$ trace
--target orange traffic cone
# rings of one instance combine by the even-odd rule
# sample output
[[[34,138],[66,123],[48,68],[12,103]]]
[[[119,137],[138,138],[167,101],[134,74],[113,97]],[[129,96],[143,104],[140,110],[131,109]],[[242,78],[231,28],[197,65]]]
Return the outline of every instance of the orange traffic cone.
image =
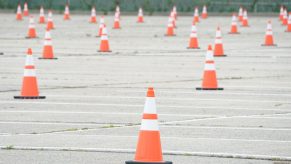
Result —
[[[161,145],[160,134],[158,124],[158,117],[156,108],[155,95],[153,87],[149,87],[147,93],[141,125],[139,133],[138,141],[135,155],[135,159],[132,161],[126,161],[125,164],[172,164],[172,162],[163,160],[162,149]]]
[[[28,5],[26,1],[24,4],[23,16],[29,16],[29,14]]]
[[[243,20],[243,10],[242,5],[239,9],[238,16],[239,21],[242,22]]]
[[[22,5],[18,4],[16,16],[16,20],[22,20],[22,15],[21,6]]]
[[[43,6],[41,6],[40,9],[39,22],[40,24],[44,24],[45,23],[45,19]]]
[[[214,51],[214,56],[217,57],[223,57],[228,56],[224,54],[224,50],[222,40],[222,36],[220,28],[221,27],[217,27],[215,42]]]
[[[63,19],[66,20],[70,20],[70,14],[68,1],[65,6],[64,17]]]
[[[217,82],[215,66],[214,60],[213,53],[211,45],[208,46],[208,51],[207,51],[205,64],[204,71],[202,86],[203,87],[199,87],[195,89],[197,90],[223,90],[223,88],[219,88]]]
[[[101,37],[103,28],[105,27],[105,21],[104,16],[101,16],[99,26],[98,35],[95,37]]]
[[[50,9],[48,12],[48,18],[47,25],[47,29],[51,30],[55,28],[54,25],[52,17],[52,12]]]
[[[190,36],[189,47],[186,48],[190,49],[200,49],[199,45],[198,45],[197,30],[195,23],[191,25],[193,26],[192,27]]]
[[[173,17],[169,16],[168,22],[167,31],[165,35],[166,36],[175,36],[174,29],[173,21]]]
[[[272,27],[271,21],[268,21],[266,32],[265,37],[265,43],[261,45],[264,46],[276,46],[278,45],[274,44],[273,36]]]
[[[235,13],[233,13],[231,27],[229,34],[239,34],[237,27],[237,18]]]
[[[207,8],[205,4],[203,7],[202,14],[203,15],[201,15],[203,19],[206,19],[208,17]]]
[[[120,7],[118,6],[117,5],[115,10],[117,14],[118,12],[118,17],[120,21],[120,16],[121,12],[120,11]]]
[[[291,12],[289,12],[288,22],[287,27],[286,33],[287,32],[291,32]]]
[[[91,13],[90,23],[97,23],[96,15],[96,11],[94,6],[93,8],[92,6]]]
[[[143,16],[143,12],[142,8],[139,8],[138,16],[137,23],[143,23],[144,21]]]
[[[279,20],[282,21],[283,19],[284,11],[284,7],[281,5],[280,9]]]
[[[172,23],[174,28],[177,28],[176,24],[176,20],[174,12],[173,11],[170,13],[170,17],[172,17]]]
[[[29,26],[28,33],[26,37],[27,39],[36,38],[37,37],[35,27],[34,20],[33,16],[30,16],[29,21]]]
[[[38,58],[40,59],[58,59],[54,57],[52,42],[50,31],[48,28],[45,33],[44,45],[43,50],[43,57]]]
[[[118,12],[115,12],[114,25],[113,29],[120,29],[121,28],[120,25],[119,15]]]
[[[35,65],[34,67],[32,52],[31,48],[29,48],[27,52],[26,61],[24,69],[23,83],[22,85],[21,96],[14,96],[15,99],[43,99],[46,97],[44,96],[39,96],[39,94],[37,82],[35,70]]]
[[[192,22],[196,24],[197,23],[199,23],[199,12],[198,7],[195,7],[193,21]]]
[[[247,11],[246,8],[243,12],[243,16],[242,25],[244,27],[248,27],[249,26],[248,22]]]
[[[173,11],[172,9],[173,15],[175,20],[177,20],[178,16],[177,18],[178,14],[177,16],[177,10],[176,6],[173,6]]]
[[[102,30],[101,40],[100,47],[98,52],[111,52],[109,45],[108,37],[107,32],[107,30],[105,26],[104,26]]]
[[[283,16],[282,25],[284,25],[284,26],[288,24],[288,16],[287,9],[284,9],[284,15]]]

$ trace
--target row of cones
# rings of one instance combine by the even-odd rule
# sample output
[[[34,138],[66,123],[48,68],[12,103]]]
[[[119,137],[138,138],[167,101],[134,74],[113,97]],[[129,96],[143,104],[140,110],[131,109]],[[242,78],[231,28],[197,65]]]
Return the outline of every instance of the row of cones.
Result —
[[[22,16],[29,16],[29,12],[27,3],[25,1],[24,6],[23,15],[22,13],[21,6],[22,5],[18,4],[16,15],[16,20],[20,21],[22,20]],[[66,3],[65,8],[64,15],[63,19],[66,20],[70,20],[70,12],[68,3]],[[43,6],[41,6],[40,9],[39,23],[45,23],[44,10]]]

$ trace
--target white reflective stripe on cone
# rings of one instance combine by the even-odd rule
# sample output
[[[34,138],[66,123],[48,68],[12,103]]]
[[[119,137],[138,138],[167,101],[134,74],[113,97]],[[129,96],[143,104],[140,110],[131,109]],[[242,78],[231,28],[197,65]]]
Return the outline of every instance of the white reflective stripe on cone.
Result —
[[[33,65],[34,65],[33,60],[33,56],[31,55],[27,55],[25,64],[26,66]]]
[[[48,46],[52,46],[52,41],[50,40],[44,40],[44,45]]]
[[[267,25],[267,30],[271,30],[272,29],[272,25],[270,24]]]
[[[146,99],[144,107],[144,113],[147,114],[157,114],[156,109],[156,105],[155,98],[153,97],[146,97]]]
[[[220,30],[219,29],[216,33],[216,37],[221,37],[222,35]]]
[[[108,36],[106,35],[102,35],[101,38],[101,40],[108,40]]]
[[[266,30],[266,35],[273,35],[273,32],[268,30],[267,32]]]
[[[216,38],[215,40],[215,44],[222,44],[222,39],[220,38]]]
[[[205,70],[215,70],[215,66],[214,63],[206,63],[204,69]]]
[[[45,39],[51,39],[51,35],[50,32],[46,32],[45,35]]]
[[[24,69],[24,76],[27,77],[35,77],[36,76],[35,69]]]
[[[139,130],[152,131],[159,131],[158,122],[155,118],[155,120],[147,119],[142,119],[141,125],[141,129]]]
[[[236,26],[237,24],[237,22],[232,22],[231,25]]]
[[[193,31],[190,35],[190,37],[193,37],[191,38],[196,37],[197,37],[197,33],[193,33]]]
[[[34,24],[30,24],[29,27],[30,28],[35,28],[35,25]]]

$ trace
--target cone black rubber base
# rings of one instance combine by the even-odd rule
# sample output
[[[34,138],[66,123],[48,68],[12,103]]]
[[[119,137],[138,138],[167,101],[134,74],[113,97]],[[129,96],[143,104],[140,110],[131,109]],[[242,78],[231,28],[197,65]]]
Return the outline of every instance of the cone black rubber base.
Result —
[[[236,33],[230,32],[227,33],[230,34],[240,34],[240,32],[234,32]]]
[[[195,48],[189,47],[186,48],[189,49],[200,49],[200,47]]]
[[[110,50],[108,51],[102,51],[98,50],[97,52],[109,53],[113,51]]]
[[[33,38],[26,36],[25,39],[38,39],[40,37],[35,37]]]
[[[156,162],[145,162],[131,161],[126,161],[125,164],[172,164],[174,163],[170,161]]]
[[[207,88],[197,87],[196,90],[224,90],[224,88]]]
[[[214,55],[214,57],[226,57],[228,55]]]
[[[286,31],[284,32],[291,32],[291,31],[284,30]]]
[[[2,52],[0,52],[0,55],[4,55],[4,53]]]
[[[40,57],[37,59],[48,60],[57,60],[59,58],[46,58]]]
[[[269,47],[267,46],[274,47],[278,45],[276,44],[268,45],[264,44],[260,45],[262,46]]]
[[[175,35],[169,35],[165,34],[164,36],[169,37],[173,37],[177,35],[173,34]]]
[[[47,97],[43,96],[14,96],[14,99],[44,99]]]

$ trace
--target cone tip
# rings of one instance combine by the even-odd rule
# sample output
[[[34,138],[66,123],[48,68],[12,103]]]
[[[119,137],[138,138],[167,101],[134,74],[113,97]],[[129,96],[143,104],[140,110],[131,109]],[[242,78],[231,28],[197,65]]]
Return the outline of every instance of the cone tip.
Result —
[[[212,48],[211,44],[210,43],[208,46],[208,50],[210,50],[211,52]]]
[[[33,49],[29,48],[27,50],[27,55],[32,55],[32,50]]]
[[[149,87],[147,93],[147,97],[155,97],[155,95],[153,87]]]

